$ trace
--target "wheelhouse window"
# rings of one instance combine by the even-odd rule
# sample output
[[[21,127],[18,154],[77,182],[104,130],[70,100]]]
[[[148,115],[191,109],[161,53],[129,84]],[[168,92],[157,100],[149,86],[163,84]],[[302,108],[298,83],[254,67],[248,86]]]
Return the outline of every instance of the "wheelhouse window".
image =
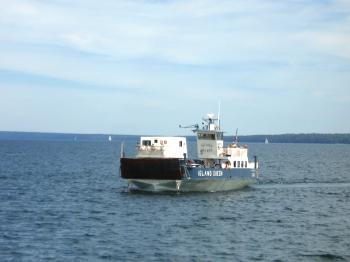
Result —
[[[143,146],[151,146],[151,140],[143,140],[142,143]]]
[[[182,147],[183,146],[183,142],[181,141],[179,141],[179,147]]]
[[[223,133],[217,133],[217,140],[223,140]]]
[[[198,133],[198,139],[201,140],[215,140],[215,134],[202,133]]]
[[[157,138],[156,140],[155,138],[154,143],[157,144],[158,142]]]

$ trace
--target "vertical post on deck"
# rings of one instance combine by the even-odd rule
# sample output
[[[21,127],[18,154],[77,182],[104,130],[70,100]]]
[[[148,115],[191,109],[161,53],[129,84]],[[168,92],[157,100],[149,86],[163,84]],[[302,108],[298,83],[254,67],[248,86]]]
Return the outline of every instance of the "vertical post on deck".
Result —
[[[122,142],[121,145],[120,157],[123,158],[124,158],[125,154],[124,149],[124,142]]]
[[[254,169],[257,169],[258,167],[258,162],[256,154],[254,157]]]

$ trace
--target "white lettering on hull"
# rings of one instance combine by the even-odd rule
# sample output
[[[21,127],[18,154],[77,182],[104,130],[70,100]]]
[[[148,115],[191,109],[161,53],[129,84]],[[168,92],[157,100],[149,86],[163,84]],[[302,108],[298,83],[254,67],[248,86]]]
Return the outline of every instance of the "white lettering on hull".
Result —
[[[216,177],[223,176],[223,171],[217,170],[198,170],[198,174],[197,172],[198,177],[210,177],[214,176]]]

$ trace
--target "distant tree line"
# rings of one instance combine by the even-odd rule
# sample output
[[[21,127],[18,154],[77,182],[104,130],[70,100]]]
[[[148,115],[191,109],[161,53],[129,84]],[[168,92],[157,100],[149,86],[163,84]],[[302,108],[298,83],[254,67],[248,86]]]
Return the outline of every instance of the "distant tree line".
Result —
[[[253,142],[264,143],[266,138],[269,143],[314,143],[337,144],[350,144],[350,134],[322,134],[312,133],[310,134],[291,134],[269,135],[257,135],[239,136],[239,142]]]
[[[266,138],[271,143],[314,143],[337,144],[350,144],[350,134],[320,134],[312,133],[310,134],[291,134],[269,135],[259,135],[239,136],[238,138],[239,142],[244,143],[253,142],[260,143],[264,143]],[[68,141],[108,141],[110,135],[104,134],[76,134],[54,133],[25,132],[12,132],[0,131],[0,140],[35,140]],[[138,135],[111,135],[112,141],[138,141],[139,137]],[[225,142],[234,141],[234,136],[225,136]],[[194,142],[197,138],[194,136],[188,136],[188,141]]]
[[[109,136],[111,136],[112,141],[134,141],[134,140],[138,141],[139,136],[131,135],[119,135],[97,134],[82,134],[60,133],[56,133],[34,132],[18,132],[4,131],[0,131],[0,140],[18,140],[27,141],[25,140],[32,141],[109,141]]]

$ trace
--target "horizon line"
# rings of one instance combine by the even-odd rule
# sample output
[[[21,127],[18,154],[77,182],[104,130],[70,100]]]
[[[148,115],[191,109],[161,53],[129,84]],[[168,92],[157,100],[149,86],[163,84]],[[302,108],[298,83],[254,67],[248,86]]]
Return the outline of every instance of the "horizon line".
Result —
[[[27,133],[44,134],[49,134],[56,135],[60,134],[65,135],[95,135],[116,136],[166,136],[164,135],[160,135],[152,134],[154,135],[136,134],[124,134],[104,133],[85,133],[65,132],[60,132],[40,131],[8,131],[0,130],[0,133],[24,133],[29,134]],[[269,136],[290,135],[312,135],[310,134],[317,135],[350,135],[350,133],[323,133],[312,132],[308,133],[289,133],[269,134],[259,134],[243,135],[239,135],[239,137],[246,136]],[[196,136],[194,135],[180,135],[183,136]],[[235,136],[233,135],[226,135],[226,137]],[[177,136],[181,136],[179,135],[174,135]]]

